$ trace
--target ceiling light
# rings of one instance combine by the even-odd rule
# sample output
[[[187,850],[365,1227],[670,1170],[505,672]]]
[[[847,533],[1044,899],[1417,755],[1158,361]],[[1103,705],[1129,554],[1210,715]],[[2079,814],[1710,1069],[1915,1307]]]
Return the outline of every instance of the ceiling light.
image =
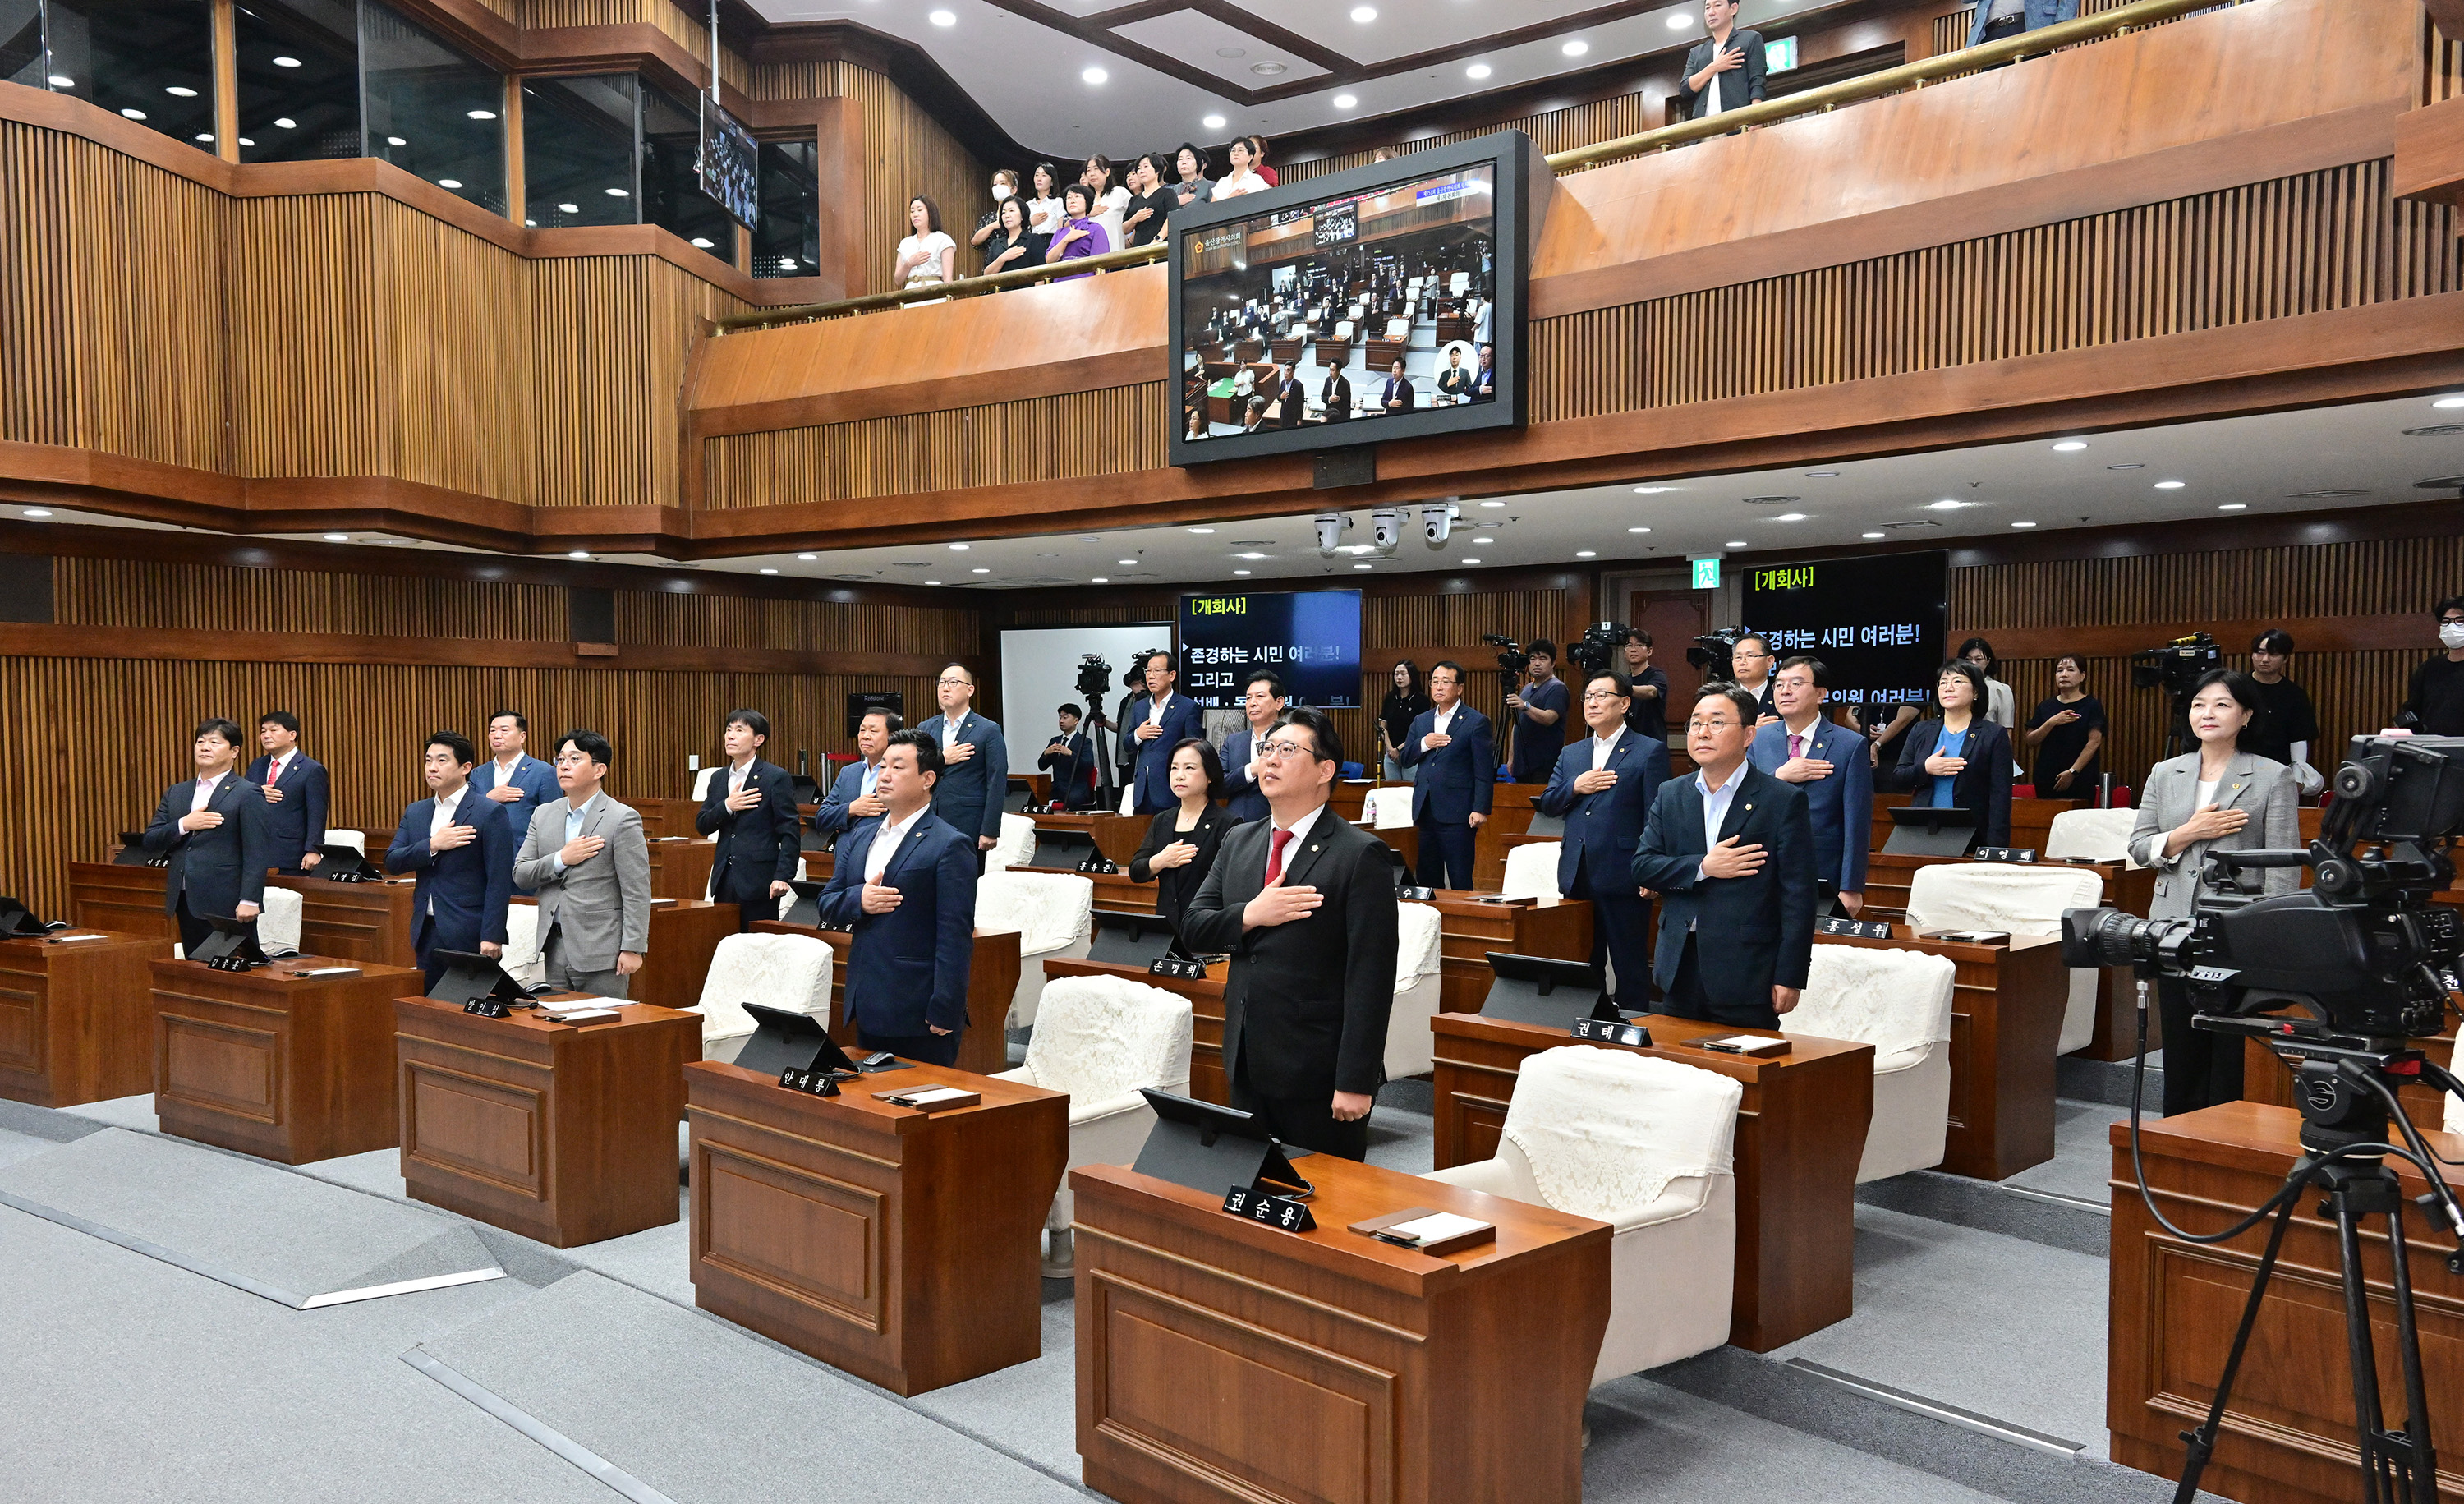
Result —
[[[398,136],[387,136],[388,144],[397,147],[407,145],[407,140]]]
[[[1186,530],[1192,534],[1199,536],[1212,536],[1217,530],[1210,527],[1193,527]]]
[[[1373,6],[1361,5],[1353,8],[1350,12],[1351,19],[1357,24],[1367,24],[1375,21],[1378,13]]]
[[[1943,511],[1961,509],[1972,503],[1953,499],[1946,498],[1928,504],[1928,510]]]
[[[48,509],[36,507],[25,508],[22,515],[28,519],[38,520],[51,518],[54,514]]]
[[[780,571],[775,567],[762,567],[758,571],[763,575],[777,575]]]
[[[1723,546],[1730,548],[1744,548],[1749,545],[1746,541],[1730,541]]]
[[[2076,453],[2085,451],[2089,446],[2085,441],[2076,440],[2065,440],[2053,444],[2052,449],[2057,453]]]
[[[255,144],[252,139],[240,136],[237,140],[239,144],[245,146],[253,146]]]
[[[955,542],[948,545],[951,551],[966,551],[972,546],[965,542]]]
[[[1473,63],[1466,68],[1466,77],[1475,80],[1484,79],[1491,76],[1492,72],[1490,65],[1484,63]]]
[[[1632,489],[1635,495],[1654,495],[1664,494],[1676,488],[1661,486],[1637,486]]]
[[[696,236],[689,242],[695,247],[707,250],[714,248],[715,242],[706,237]]]
[[[497,119],[495,112],[484,109],[473,109],[466,112],[466,118],[475,121],[493,121]]]
[[[2107,469],[2111,471],[2123,472],[2144,469],[2145,465],[2139,463],[2107,465]]]
[[[458,180],[447,178],[438,180],[439,185],[450,189],[460,189],[464,185]]]
[[[1234,557],[1253,561],[1265,559],[1271,556],[1262,552],[1243,552]]]
[[[1480,505],[1485,508],[1504,508],[1507,504],[1504,500],[1493,499],[1481,501]]]
[[[2010,524],[2013,528],[2025,529],[2034,529],[2037,524],[2032,520],[2016,520]]]
[[[943,582],[936,580],[927,580],[922,583],[929,586],[936,586],[942,585]],[[1095,583],[1104,583],[1100,581]]]
[[[1250,72],[1263,77],[1279,77],[1288,71],[1287,65],[1278,61],[1263,61],[1250,65]]]
[[[2435,409],[2464,409],[2464,395],[2440,398],[2431,404]]]
[[[2187,483],[2177,480],[2166,480],[2154,483],[2154,489],[2165,490],[2175,490],[2184,489]]]
[[[556,206],[560,211],[565,213],[576,213],[580,212],[578,204],[568,203],[561,203]]]
[[[1837,478],[1840,473],[1837,472],[1824,471],[1822,472],[1810,472],[1806,474],[1809,478]]]
[[[323,535],[324,541],[334,542],[343,542],[349,541],[347,533],[327,533]]]
[[[143,121],[147,118],[144,112],[134,108],[122,108],[120,112],[122,116],[133,121]]]
[[[1776,515],[1772,520],[1781,522],[1794,522],[1806,520],[1807,515],[1800,512],[1791,512]]]
[[[202,133],[193,138],[198,142],[208,144],[211,144],[214,139],[211,134]]]
[[[797,556],[800,561],[809,562],[813,562],[818,559],[818,555],[813,553],[801,553]]]
[[[619,198],[625,198],[629,197],[629,190],[626,188],[610,187],[603,191],[608,196]]]
[[[1372,564],[1364,563],[1357,563],[1353,565],[1355,570],[1365,571],[1370,570],[1374,567]]]
[[[288,130],[297,128],[296,121],[287,117],[275,119],[272,123],[278,128]]]
[[[1866,531],[1860,536],[1866,540],[1881,540],[1886,534],[1879,531]]]
[[[55,75],[48,77],[48,83],[56,88],[67,88],[74,87],[75,81],[72,77],[60,75]]]
[[[1575,557],[1582,559],[1588,559],[1596,557],[1596,550],[1577,550]]]
[[[1669,15],[1666,19],[1666,26],[1673,31],[1682,31],[1689,28],[1693,20],[1692,14],[1682,10]]]
[[[1571,57],[1578,57],[1588,53],[1590,44],[1580,39],[1575,39],[1565,42],[1561,48],[1562,55]]]
[[[1477,558],[1464,558],[1460,562],[1465,564],[1478,564],[1483,562]]]
[[[1243,577],[1251,575],[1252,571],[1245,569],[1236,569],[1232,572],[1237,576],[1242,576]]]
[[[1219,115],[1208,115],[1202,119],[1201,124],[1208,129],[1220,129],[1224,127],[1227,122],[1225,117]]]
[[[584,561],[589,560],[592,556],[585,550],[577,549],[569,552],[567,556],[569,559]]]
[[[992,572],[989,566],[977,566],[973,568],[972,572],[976,574],[988,574]]]
[[[1098,585],[1109,584],[1109,577],[1092,577],[1090,583]]]
[[[955,26],[957,19],[954,13],[946,10],[936,10],[929,13],[928,18],[933,25],[945,28]]]
[[[1627,532],[1631,534],[1647,534],[1652,530],[1647,526],[1634,526],[1628,528]]]
[[[2235,511],[2247,509],[2247,503],[2225,503],[2219,504],[2218,511]]]
[[[1090,66],[1083,70],[1081,76],[1083,82],[1091,85],[1101,85],[1108,81],[1109,75],[1103,68]]]
[[[1336,109],[1349,110],[1354,108],[1358,102],[1356,96],[1348,93],[1335,96],[1331,102]]]
[[[1124,559],[1116,561],[1119,565],[1127,567],[1133,567],[1136,564],[1135,559]]]
[[[303,65],[298,58],[283,55],[277,55],[271,59],[274,65],[286,68],[297,68]]]
[[[183,86],[166,86],[165,92],[177,98],[188,99],[197,97],[197,93],[194,89]]]

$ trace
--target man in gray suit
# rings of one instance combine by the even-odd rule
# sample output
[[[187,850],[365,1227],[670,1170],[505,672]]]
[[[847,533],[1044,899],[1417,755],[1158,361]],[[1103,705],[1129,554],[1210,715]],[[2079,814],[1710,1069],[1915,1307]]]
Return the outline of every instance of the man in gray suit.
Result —
[[[613,757],[607,741],[595,732],[575,729],[559,740],[553,763],[565,799],[536,808],[514,868],[514,884],[537,894],[542,966],[549,984],[574,991],[622,999],[628,995],[629,978],[641,968],[648,949],[651,879],[640,813],[605,795],[602,787]]]

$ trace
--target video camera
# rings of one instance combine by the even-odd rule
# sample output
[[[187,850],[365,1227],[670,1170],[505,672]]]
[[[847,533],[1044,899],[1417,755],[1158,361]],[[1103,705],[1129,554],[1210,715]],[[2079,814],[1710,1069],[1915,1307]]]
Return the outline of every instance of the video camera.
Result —
[[[1694,638],[1685,651],[1686,661],[1712,680],[1733,683],[1735,679],[1733,665],[1733,650],[1738,643],[1750,633],[1742,626],[1732,626]]]
[[[1568,656],[1581,671],[1585,678],[1608,672],[1620,661],[1620,654],[1627,633],[1627,628],[1614,622],[1599,622],[1587,627],[1581,636],[1569,646]]]
[[[1491,633],[1483,633],[1480,640],[1484,643],[1501,649],[1496,657],[1497,667],[1506,677],[1509,685],[1518,682],[1528,670],[1530,662],[1530,653],[1516,640],[1507,636]]]
[[[2132,653],[2129,660],[2130,680],[2135,689],[2163,688],[2172,695],[2184,711],[2199,678],[2223,665],[2222,648],[2209,632],[2201,630],[2161,646]]]
[[[1101,654],[1089,652],[1082,656],[1075,682],[1076,693],[1093,708],[1095,716],[1100,719],[1104,702],[1111,691],[1113,668]]]

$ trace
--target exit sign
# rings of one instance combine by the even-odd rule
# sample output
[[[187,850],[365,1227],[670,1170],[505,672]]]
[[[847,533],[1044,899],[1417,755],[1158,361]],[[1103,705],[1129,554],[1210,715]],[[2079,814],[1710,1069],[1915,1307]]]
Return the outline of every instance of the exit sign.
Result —
[[[1715,557],[1691,560],[1692,575],[1692,589],[1717,589],[1721,583],[1721,560]]]
[[[1774,73],[1793,70],[1798,66],[1798,44],[1795,36],[1776,39],[1767,39],[1765,43],[1765,64],[1767,73]]]

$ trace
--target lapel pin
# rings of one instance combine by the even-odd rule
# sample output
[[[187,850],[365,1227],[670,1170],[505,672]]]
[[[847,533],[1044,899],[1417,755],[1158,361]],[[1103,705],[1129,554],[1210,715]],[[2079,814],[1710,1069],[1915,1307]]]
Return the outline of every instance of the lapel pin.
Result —
[[[1750,802],[1745,805],[1745,808],[1749,813],[1752,810],[1754,807]]]

